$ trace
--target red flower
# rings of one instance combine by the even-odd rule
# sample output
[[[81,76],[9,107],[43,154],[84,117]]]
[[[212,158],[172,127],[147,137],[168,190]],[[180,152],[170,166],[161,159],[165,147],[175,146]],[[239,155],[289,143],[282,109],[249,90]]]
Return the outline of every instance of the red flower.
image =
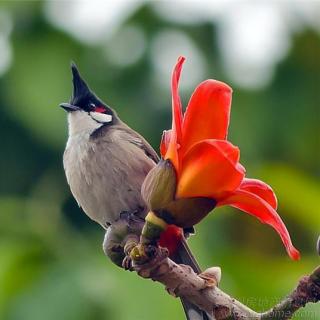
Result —
[[[232,89],[224,83],[214,80],[207,80],[201,83],[194,91],[184,115],[182,111],[182,106],[178,91],[179,78],[185,58],[180,56],[174,69],[172,77],[172,129],[164,132],[160,148],[163,159],[170,161],[174,167],[176,176],[176,183],[175,200],[189,198],[207,198],[214,199],[217,206],[229,205],[246,212],[256,217],[262,222],[270,225],[278,232],[289,255],[293,259],[297,260],[300,256],[299,252],[293,246],[288,232],[285,225],[276,211],[277,207],[277,199],[270,186],[259,180],[245,178],[245,168],[239,163],[240,153],[239,148],[226,141],[230,115]]]

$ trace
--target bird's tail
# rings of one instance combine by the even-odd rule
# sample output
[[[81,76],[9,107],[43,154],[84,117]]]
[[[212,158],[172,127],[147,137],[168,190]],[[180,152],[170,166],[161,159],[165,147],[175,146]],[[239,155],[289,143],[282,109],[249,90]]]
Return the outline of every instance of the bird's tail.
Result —
[[[197,274],[201,273],[200,267],[196,260],[192,254],[190,249],[188,246],[185,238],[181,236],[181,240],[179,246],[172,258],[176,263],[181,264],[189,265]],[[210,320],[213,318],[209,314],[199,308],[191,303],[187,300],[181,297],[181,301],[187,320]]]

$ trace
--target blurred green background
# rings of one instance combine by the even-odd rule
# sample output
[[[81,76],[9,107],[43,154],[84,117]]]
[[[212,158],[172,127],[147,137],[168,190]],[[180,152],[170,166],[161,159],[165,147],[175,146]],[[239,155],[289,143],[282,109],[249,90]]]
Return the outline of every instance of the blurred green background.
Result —
[[[227,208],[218,209],[197,227],[197,235],[190,239],[191,246],[203,268],[219,264],[222,269],[221,288],[255,309],[265,311],[293,288],[300,276],[311,271],[320,261],[315,251],[315,243],[320,231],[320,169],[320,114],[319,110],[320,94],[320,1],[173,1],[121,1],[38,1],[0,1],[0,133],[1,137],[0,170],[0,320],[103,319],[131,320],[183,319],[179,301],[169,296],[160,285],[140,278],[113,265],[104,257],[102,250],[103,230],[84,215],[73,200],[65,180],[62,164],[62,156],[67,136],[66,116],[57,104],[68,101],[71,91],[70,61],[74,60],[91,86],[103,100],[115,108],[124,121],[142,134],[158,149],[161,131],[170,127],[170,72],[179,54],[188,57],[182,76],[181,95],[185,105],[196,84],[211,77],[230,83],[234,90],[230,140],[241,148],[242,162],[246,167],[248,176],[263,179],[274,187],[279,199],[279,211],[303,257],[299,262],[290,261],[277,234],[269,227],[238,211]],[[320,305],[308,305],[294,319],[320,319]]]

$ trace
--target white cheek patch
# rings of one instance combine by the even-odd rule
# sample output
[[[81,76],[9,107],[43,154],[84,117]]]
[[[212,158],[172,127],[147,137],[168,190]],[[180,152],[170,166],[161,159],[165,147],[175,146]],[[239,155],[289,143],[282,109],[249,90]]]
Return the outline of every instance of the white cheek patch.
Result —
[[[108,123],[112,121],[112,115],[96,112],[91,112],[89,113],[91,117],[91,118],[100,123]]]

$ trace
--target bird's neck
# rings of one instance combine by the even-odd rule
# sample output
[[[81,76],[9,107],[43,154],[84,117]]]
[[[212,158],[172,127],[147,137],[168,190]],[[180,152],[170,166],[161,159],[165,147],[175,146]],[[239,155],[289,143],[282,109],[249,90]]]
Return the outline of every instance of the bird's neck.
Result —
[[[78,112],[72,112],[68,114],[68,124],[69,136],[71,137],[80,134],[86,134],[90,135],[96,130],[100,128],[100,127],[104,125],[95,121],[85,112],[81,111],[76,111]]]

